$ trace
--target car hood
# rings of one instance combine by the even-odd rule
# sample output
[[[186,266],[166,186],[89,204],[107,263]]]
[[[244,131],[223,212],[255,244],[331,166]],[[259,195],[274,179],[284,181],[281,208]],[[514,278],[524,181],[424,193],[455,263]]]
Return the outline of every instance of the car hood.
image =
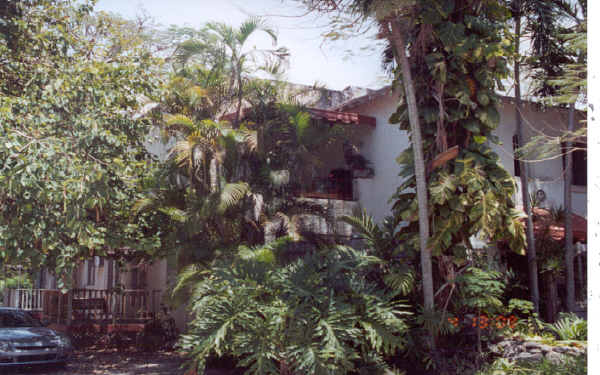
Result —
[[[54,340],[59,335],[51,329],[43,327],[21,327],[19,328],[0,328],[0,341],[9,341],[14,343],[25,342],[40,342],[45,343],[49,341]]]

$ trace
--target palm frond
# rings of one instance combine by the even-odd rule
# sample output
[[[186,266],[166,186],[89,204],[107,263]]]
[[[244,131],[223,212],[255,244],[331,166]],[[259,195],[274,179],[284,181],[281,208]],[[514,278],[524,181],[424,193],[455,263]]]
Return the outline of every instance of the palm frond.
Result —
[[[406,296],[414,289],[416,280],[415,273],[411,270],[405,270],[405,272],[399,272],[395,270],[391,270],[389,273],[384,276],[384,281],[387,286],[392,290],[399,291],[400,294]]]
[[[219,201],[218,212],[224,212],[228,209],[240,203],[240,201],[244,199],[249,192],[250,194],[250,186],[245,182],[240,182],[236,183],[230,183],[226,184],[221,192]]]
[[[294,126],[298,144],[303,144],[307,137],[307,133],[309,128],[311,124],[311,117],[309,113],[300,111],[296,114],[290,118],[290,123]]]
[[[254,262],[269,264],[274,264],[276,259],[273,251],[271,247],[267,245],[264,245],[253,248],[250,248],[246,246],[240,246],[238,249],[237,258],[247,262],[249,261]]]
[[[188,216],[186,212],[180,209],[173,207],[162,207],[157,210],[168,216],[173,220],[177,222],[184,223],[187,221]]]
[[[371,245],[377,242],[381,233],[381,232],[371,216],[364,209],[360,216],[343,216],[338,219],[352,226],[354,230],[361,234]]]
[[[271,38],[274,46],[277,42],[277,34],[274,29],[270,27],[268,23],[263,19],[259,17],[251,17],[243,22],[240,26],[237,33],[236,37],[238,42],[243,45],[246,41],[254,32],[258,31],[262,31],[268,34]]]
[[[547,325],[547,328],[557,336],[561,340],[587,340],[587,321],[571,313],[572,314],[562,314],[560,318],[556,323]]]
[[[186,116],[182,114],[178,114],[174,115],[170,114],[166,114],[164,120],[166,126],[171,128],[175,127],[182,130],[186,131],[190,131],[195,129],[195,124],[193,120]]]
[[[139,199],[135,202],[132,208],[132,212],[137,215],[138,214],[156,207],[158,202],[158,197],[153,193],[149,193],[147,197]]]
[[[189,294],[190,288],[196,286],[199,281],[206,277],[206,270],[201,267],[197,264],[193,264],[181,269],[177,275],[176,282],[171,295],[174,299],[176,303],[178,302],[183,303]]]
[[[202,40],[195,39],[191,39],[185,41],[178,45],[174,54],[174,60],[181,66],[179,67],[184,67],[193,57],[198,55],[206,51],[210,46]]]
[[[246,146],[246,147],[249,152],[256,152],[258,149],[258,135],[257,131],[243,130],[241,130],[243,141]]]

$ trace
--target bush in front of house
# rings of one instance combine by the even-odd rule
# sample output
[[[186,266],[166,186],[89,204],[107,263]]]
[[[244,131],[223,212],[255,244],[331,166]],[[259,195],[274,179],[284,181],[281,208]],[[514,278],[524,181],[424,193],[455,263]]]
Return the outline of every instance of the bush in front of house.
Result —
[[[405,344],[407,306],[397,302],[375,285],[365,279],[364,272],[381,261],[377,258],[344,246],[338,246],[316,251],[285,264],[278,263],[285,249],[272,244],[252,249],[241,247],[233,263],[214,267],[206,277],[195,285],[192,303],[195,319],[191,324],[188,334],[183,336],[179,346],[189,355],[193,367],[202,372],[209,357],[233,356],[237,359],[239,367],[244,367],[254,374],[304,373],[309,374],[344,374],[355,371],[370,373],[383,373],[390,369],[384,358],[402,348]]]

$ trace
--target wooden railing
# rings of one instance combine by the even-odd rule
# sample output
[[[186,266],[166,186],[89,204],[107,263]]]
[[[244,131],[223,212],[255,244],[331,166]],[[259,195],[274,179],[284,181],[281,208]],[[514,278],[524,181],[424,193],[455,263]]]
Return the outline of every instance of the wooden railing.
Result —
[[[86,301],[93,301],[104,300],[105,304],[102,309],[98,308],[89,308],[78,311],[74,309],[75,319],[84,319],[88,320],[101,319],[112,319],[114,315],[118,319],[141,319],[150,318],[156,315],[159,311],[162,294],[162,290],[123,290],[119,292],[112,290],[78,289],[71,290],[73,296],[73,300]]]
[[[8,291],[7,305],[30,311],[42,312],[45,317],[52,321],[61,322],[69,321],[68,317],[69,305],[72,312],[70,321],[146,320],[156,316],[161,306],[162,290],[123,290],[119,291],[102,289],[75,289],[63,294],[60,290],[44,289],[13,289]]]
[[[10,307],[14,307],[29,311],[43,311],[42,302],[42,294],[44,290],[40,289],[7,289],[6,296],[7,300],[5,304]]]

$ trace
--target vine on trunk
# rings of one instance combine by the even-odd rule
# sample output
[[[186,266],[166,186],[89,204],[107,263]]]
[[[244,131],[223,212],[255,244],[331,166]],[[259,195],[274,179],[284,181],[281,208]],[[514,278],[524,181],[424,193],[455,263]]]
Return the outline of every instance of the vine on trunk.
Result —
[[[515,192],[515,184],[510,174],[501,166],[499,158],[489,145],[498,142],[498,138],[492,134],[499,122],[499,98],[495,91],[502,88],[501,80],[509,74],[505,56],[510,56],[513,46],[505,23],[510,14],[508,9],[496,1],[452,1],[426,0],[419,3],[418,15],[409,36],[409,51],[419,109],[426,163],[430,163],[450,148],[459,146],[458,156],[435,168],[428,168],[427,178],[431,232],[430,246],[434,256],[452,255],[455,265],[463,264],[473,236],[477,236],[486,241],[506,241],[514,251],[522,252],[524,245],[523,225],[519,219],[522,215],[515,209],[512,197]],[[409,225],[401,229],[401,234],[418,246],[417,203],[413,191],[415,187],[413,151],[410,147],[396,159],[402,165],[401,176],[406,178],[393,198],[395,216],[398,221],[407,221]],[[390,122],[400,124],[401,130],[409,130],[406,102],[402,101]]]

